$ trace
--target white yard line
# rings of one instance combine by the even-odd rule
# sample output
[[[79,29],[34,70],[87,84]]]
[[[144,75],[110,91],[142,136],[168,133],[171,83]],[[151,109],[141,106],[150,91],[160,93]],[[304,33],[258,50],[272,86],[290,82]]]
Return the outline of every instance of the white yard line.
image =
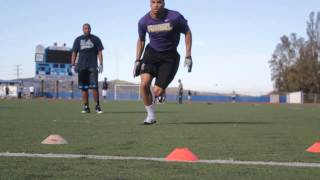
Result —
[[[69,154],[45,154],[23,153],[16,153],[2,152],[4,153],[0,153],[0,157],[16,157],[37,158],[53,158],[74,159],[79,159],[83,158],[87,159],[104,160],[125,160],[146,161],[168,162],[165,158],[147,157],[135,157],[117,156],[113,156],[91,155]],[[209,164],[213,164],[234,165],[248,165],[269,166],[277,166],[288,167],[309,168],[320,168],[320,163],[315,163],[293,162],[281,162],[259,161],[246,161],[226,160],[200,160],[194,163]]]

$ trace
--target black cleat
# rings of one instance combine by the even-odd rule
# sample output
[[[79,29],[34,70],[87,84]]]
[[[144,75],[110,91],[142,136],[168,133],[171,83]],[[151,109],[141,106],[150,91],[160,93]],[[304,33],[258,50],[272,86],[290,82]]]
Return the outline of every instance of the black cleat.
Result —
[[[157,122],[155,118],[151,118],[147,117],[144,121],[145,122],[142,124],[146,125],[150,125],[158,123]]]
[[[90,113],[90,109],[89,106],[85,105],[82,111],[83,114],[87,114]]]
[[[158,123],[155,121],[151,122],[144,122],[143,125],[152,125]]]
[[[100,106],[98,104],[95,109],[96,109],[96,113],[101,114],[104,112],[102,111]]]

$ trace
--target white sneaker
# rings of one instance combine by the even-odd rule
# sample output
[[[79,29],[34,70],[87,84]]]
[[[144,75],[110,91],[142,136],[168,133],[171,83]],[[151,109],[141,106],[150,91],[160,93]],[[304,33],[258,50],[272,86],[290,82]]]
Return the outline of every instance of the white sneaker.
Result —
[[[100,106],[97,105],[96,108],[96,113],[98,114],[102,114],[103,112],[100,107]]]
[[[84,106],[84,107],[81,113],[84,114],[90,113],[90,109],[89,106]]]
[[[157,122],[155,117],[150,117],[148,115],[144,121],[144,125],[151,125],[156,123]]]

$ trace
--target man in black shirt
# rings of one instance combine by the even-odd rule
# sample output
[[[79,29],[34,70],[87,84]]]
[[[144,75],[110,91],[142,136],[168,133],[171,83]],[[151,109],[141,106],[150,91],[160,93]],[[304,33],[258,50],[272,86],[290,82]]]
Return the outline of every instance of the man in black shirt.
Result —
[[[107,78],[105,78],[103,83],[102,92],[103,99],[106,100],[107,99],[107,95],[108,85]]]
[[[5,90],[6,97],[10,96],[9,95],[10,90],[8,86],[7,87],[6,85]]]
[[[183,85],[181,80],[179,78],[178,83],[179,83],[178,90],[178,102],[179,104],[183,104]]]
[[[95,108],[96,112],[100,114],[103,113],[100,107],[99,101],[98,80],[98,73],[103,73],[103,57],[102,52],[104,48],[100,39],[96,36],[91,33],[91,26],[88,24],[83,24],[83,35],[76,38],[74,42],[71,63],[74,69],[74,71],[78,73],[79,87],[82,91],[82,95],[84,106],[82,113],[90,113],[89,103],[88,96],[89,98],[88,90],[92,88],[94,99],[96,103],[96,107]],[[78,55],[78,59],[77,64],[75,63]],[[97,64],[99,59],[99,65]]]

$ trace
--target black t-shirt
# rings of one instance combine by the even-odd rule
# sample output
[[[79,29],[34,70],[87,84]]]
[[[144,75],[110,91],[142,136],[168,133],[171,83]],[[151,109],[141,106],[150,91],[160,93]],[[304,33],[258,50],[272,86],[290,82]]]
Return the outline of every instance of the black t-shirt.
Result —
[[[78,66],[79,69],[86,68],[97,68],[98,64],[97,63],[97,58],[98,52],[103,50],[104,48],[100,39],[96,36],[91,34],[92,35],[85,36],[87,35],[82,35],[76,38],[73,45],[73,52],[78,53],[79,53]]]
[[[191,96],[192,94],[192,92],[190,91],[188,91],[188,95]]]
[[[183,95],[183,87],[182,83],[179,83],[178,90],[179,95]]]
[[[106,90],[108,89],[108,84],[109,83],[105,82],[103,84],[103,89]]]

